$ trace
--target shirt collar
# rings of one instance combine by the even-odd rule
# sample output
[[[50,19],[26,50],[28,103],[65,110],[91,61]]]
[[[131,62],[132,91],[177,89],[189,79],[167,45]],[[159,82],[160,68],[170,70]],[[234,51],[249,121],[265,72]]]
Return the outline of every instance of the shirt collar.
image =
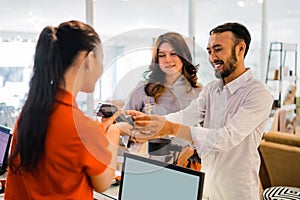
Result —
[[[185,77],[182,75],[174,82],[174,84],[170,87],[169,87],[166,85],[164,86],[169,88],[172,89],[173,89],[179,86],[180,86],[187,81]]]
[[[250,68],[247,68],[247,69],[244,73],[234,80],[224,86],[223,80],[220,80],[219,90],[223,90],[221,89],[225,88],[232,94],[237,90],[242,87],[243,87],[246,82],[253,77],[253,76],[252,72]]]
[[[69,92],[63,89],[59,88],[57,90],[56,101],[60,102],[64,104],[66,104],[77,108],[78,106],[76,102],[76,100],[74,96]]]
[[[181,83],[186,81],[186,79],[182,74],[175,82],[173,85],[173,86],[183,84]]]

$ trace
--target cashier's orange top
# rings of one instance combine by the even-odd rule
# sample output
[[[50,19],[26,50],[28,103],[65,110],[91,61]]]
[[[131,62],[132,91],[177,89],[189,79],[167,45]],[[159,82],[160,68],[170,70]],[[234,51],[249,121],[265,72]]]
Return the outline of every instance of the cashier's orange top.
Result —
[[[48,129],[46,134],[45,145],[45,149],[38,163],[37,169],[32,172],[25,172],[14,174],[9,171],[7,177],[7,182],[5,196],[5,200],[50,199],[93,199],[93,189],[89,177],[97,175],[104,171],[109,165],[112,156],[108,148],[109,143],[105,136],[105,131],[101,123],[93,120],[87,117],[79,110],[74,98],[71,93],[59,89],[56,99],[55,108],[54,112],[50,116]],[[14,146],[15,140],[13,140],[12,149]]]

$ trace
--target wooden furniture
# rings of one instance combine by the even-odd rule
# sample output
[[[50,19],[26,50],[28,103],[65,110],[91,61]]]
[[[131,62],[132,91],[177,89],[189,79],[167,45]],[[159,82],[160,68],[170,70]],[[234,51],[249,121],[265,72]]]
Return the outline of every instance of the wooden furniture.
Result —
[[[259,147],[259,151],[261,158],[260,177],[263,189],[274,186],[281,186],[300,187],[300,136],[288,133],[278,132],[274,131],[270,131],[264,135]]]

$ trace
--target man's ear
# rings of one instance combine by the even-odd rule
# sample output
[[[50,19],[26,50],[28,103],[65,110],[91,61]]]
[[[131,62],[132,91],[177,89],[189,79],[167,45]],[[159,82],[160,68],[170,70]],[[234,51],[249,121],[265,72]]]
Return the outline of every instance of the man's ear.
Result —
[[[238,46],[238,53],[241,54],[241,52],[244,57],[246,46],[245,42],[240,42]]]

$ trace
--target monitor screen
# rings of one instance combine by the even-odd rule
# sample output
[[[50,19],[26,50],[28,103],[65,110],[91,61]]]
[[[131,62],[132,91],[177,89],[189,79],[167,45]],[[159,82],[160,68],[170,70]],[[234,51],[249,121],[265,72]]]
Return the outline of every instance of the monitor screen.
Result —
[[[163,200],[167,199],[178,200],[197,200],[202,198],[203,185],[204,177],[204,173],[180,167],[141,157],[129,154],[124,154],[124,160],[121,178],[121,182],[119,192],[119,200],[141,200],[139,199],[148,200]]]
[[[0,126],[0,167],[1,169],[5,169],[7,166],[8,161],[7,163],[9,149],[10,147],[11,135],[10,131],[11,131],[8,127],[2,126]]]

